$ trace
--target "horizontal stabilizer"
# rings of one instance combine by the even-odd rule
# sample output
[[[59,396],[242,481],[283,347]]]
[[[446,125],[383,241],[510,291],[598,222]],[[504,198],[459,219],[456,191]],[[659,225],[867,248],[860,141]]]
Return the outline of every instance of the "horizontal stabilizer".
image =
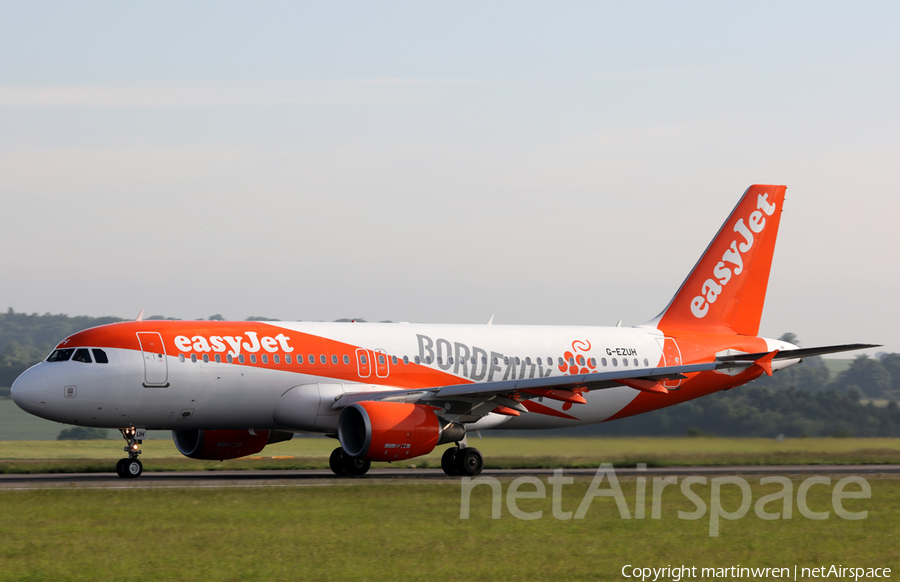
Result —
[[[841,352],[881,347],[879,344],[845,344],[847,345],[826,346],[822,347],[804,348],[793,350],[780,350],[773,356],[773,360],[796,359]],[[771,352],[758,352],[760,353],[737,354],[717,357],[717,362],[738,362],[752,364],[769,354]]]

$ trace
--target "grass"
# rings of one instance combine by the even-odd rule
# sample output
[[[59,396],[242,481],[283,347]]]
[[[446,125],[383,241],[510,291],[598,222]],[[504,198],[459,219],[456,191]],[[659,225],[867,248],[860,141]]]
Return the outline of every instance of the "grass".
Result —
[[[500,438],[489,435],[483,440],[471,439],[469,444],[482,450],[488,468],[529,468],[596,467],[605,461],[624,468],[642,462],[652,467],[701,465],[878,464],[900,464],[900,438],[816,438],[775,440],[707,437],[687,438],[594,438]],[[321,437],[296,439],[272,445],[256,456],[222,462],[187,459],[179,454],[171,440],[149,440],[144,442],[142,460],[147,471],[180,470],[220,470],[328,468],[328,456],[338,444],[337,440]],[[53,472],[105,472],[113,470],[115,461],[122,456],[124,440],[87,441],[0,441],[0,473]],[[428,455],[399,463],[401,467],[439,467],[443,446]]]
[[[513,518],[503,503],[501,519],[492,519],[489,489],[481,485],[473,490],[470,519],[460,519],[460,484],[347,482],[339,486],[214,489],[76,490],[0,491],[0,580],[199,580],[222,581],[257,580],[620,580],[622,566],[692,566],[815,567],[832,564],[897,568],[899,564],[900,480],[870,479],[872,498],[847,500],[849,511],[869,510],[867,520],[847,521],[832,513],[826,521],[812,521],[798,514],[794,481],[794,517],[789,520],[763,521],[751,511],[743,520],[722,522],[719,537],[710,537],[708,516],[695,521],[677,519],[677,510],[692,511],[694,506],[677,487],[667,487],[662,498],[662,519],[621,519],[612,499],[595,498],[584,519],[563,521],[552,517],[551,486],[545,499],[519,499],[519,510],[545,512],[541,519],[526,521]],[[563,489],[562,510],[575,511],[587,488],[586,479]],[[831,487],[812,486],[807,502],[814,511],[831,510]],[[733,486],[723,488],[722,506],[731,511],[740,504],[740,492]],[[750,478],[754,501],[779,489]],[[635,481],[621,481],[622,489],[633,516]],[[707,486],[694,486],[694,490],[708,505],[711,494]],[[777,502],[765,509],[778,511]]]

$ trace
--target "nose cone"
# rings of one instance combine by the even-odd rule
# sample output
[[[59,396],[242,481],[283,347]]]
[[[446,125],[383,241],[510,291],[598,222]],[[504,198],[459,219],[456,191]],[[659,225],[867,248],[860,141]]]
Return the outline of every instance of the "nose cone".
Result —
[[[19,407],[27,412],[40,416],[40,413],[45,406],[47,401],[49,384],[47,379],[36,367],[32,367],[24,372],[16,379],[11,388],[11,396],[13,400]]]

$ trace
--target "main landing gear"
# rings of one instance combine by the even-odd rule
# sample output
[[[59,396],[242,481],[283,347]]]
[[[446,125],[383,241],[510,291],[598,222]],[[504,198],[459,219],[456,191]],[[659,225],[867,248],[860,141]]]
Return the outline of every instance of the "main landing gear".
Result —
[[[361,476],[368,472],[372,462],[367,460],[354,458],[347,454],[342,447],[338,447],[332,453],[329,460],[330,469],[338,476]]]
[[[444,451],[441,460],[441,466],[444,472],[449,476],[475,476],[481,473],[484,466],[484,462],[482,454],[477,449],[470,447],[451,446]]]
[[[128,458],[123,458],[118,461],[116,467],[116,472],[120,478],[138,478],[142,473],[143,469],[142,464],[138,458],[141,453],[140,446],[145,435],[146,430],[131,427],[123,429],[119,429],[127,443],[124,449],[128,454]]]

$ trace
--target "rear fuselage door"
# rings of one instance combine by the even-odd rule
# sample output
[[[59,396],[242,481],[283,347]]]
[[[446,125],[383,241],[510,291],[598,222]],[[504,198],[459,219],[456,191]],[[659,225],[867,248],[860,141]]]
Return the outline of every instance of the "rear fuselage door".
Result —
[[[137,336],[141,347],[144,365],[144,381],[143,385],[146,387],[168,387],[167,374],[167,361],[165,349],[161,336],[158,332],[137,332]]]

